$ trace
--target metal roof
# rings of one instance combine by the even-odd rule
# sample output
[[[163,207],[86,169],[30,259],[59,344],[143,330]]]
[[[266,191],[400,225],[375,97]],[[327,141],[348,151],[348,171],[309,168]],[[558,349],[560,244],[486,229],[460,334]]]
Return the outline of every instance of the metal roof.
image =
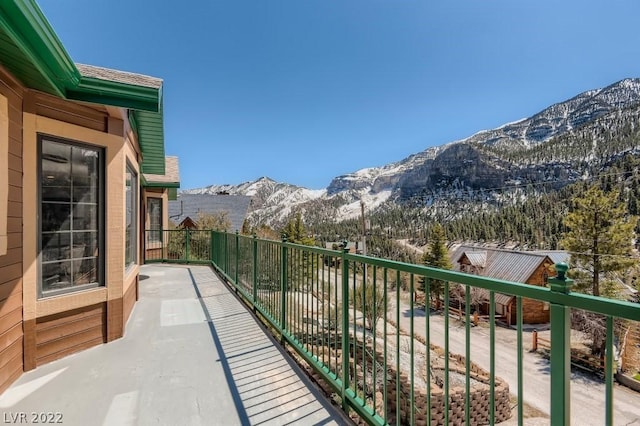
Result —
[[[569,263],[570,253],[560,250],[556,250],[542,251],[538,250],[534,253],[545,255],[549,257],[554,264],[561,263]]]
[[[451,257],[454,270],[460,271],[460,266],[458,262],[463,255],[469,256],[479,252],[486,252],[486,263],[480,275],[484,276],[508,281],[525,283],[548,256],[547,255],[534,252],[515,251],[463,245],[458,248]]]
[[[27,87],[66,99],[121,107],[134,110],[134,117],[140,122],[135,126],[143,155],[143,170],[147,173],[164,174],[164,141],[162,107],[162,81],[151,77],[103,68],[74,64],[67,52],[37,4],[34,0],[1,0],[0,5],[0,63]]]
[[[484,250],[482,251],[465,252],[465,254],[472,265],[477,266],[484,268],[486,266],[486,262],[487,252]]]
[[[211,214],[226,212],[227,216],[231,223],[231,230],[233,231],[242,229],[242,225],[247,215],[251,197],[238,195],[185,194],[179,194],[176,200],[169,202],[169,218],[174,224],[179,224],[188,217],[195,222],[198,218],[198,213]]]

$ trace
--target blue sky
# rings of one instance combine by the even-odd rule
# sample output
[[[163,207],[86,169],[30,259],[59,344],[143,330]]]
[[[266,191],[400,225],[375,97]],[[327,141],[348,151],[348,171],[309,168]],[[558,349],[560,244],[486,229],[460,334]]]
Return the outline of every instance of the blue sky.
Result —
[[[182,188],[193,188],[213,184],[237,184],[263,176],[314,189],[326,187],[333,177],[360,169],[395,162],[427,148],[469,136],[476,132],[532,115],[547,106],[591,89],[605,86],[627,77],[640,77],[640,2],[636,0],[546,0],[530,1],[508,0],[269,0],[194,0],[187,2],[136,0],[91,1],[81,0],[37,0],[74,61],[164,78],[165,145],[167,154],[180,156]]]

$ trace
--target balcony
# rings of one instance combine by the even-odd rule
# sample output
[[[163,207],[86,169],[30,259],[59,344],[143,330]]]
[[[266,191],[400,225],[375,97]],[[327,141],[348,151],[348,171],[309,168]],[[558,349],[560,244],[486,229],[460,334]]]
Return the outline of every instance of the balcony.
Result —
[[[639,329],[640,304],[600,298],[570,292],[571,280],[565,277],[566,265],[556,265],[558,276],[549,280],[550,288],[540,287],[390,261],[337,251],[211,231],[165,231],[162,248],[151,261],[210,264],[256,315],[270,327],[283,345],[293,350],[322,380],[323,387],[348,412],[369,424],[554,424],[628,424],[640,419],[637,393],[616,383],[624,330]],[[605,355],[595,362],[599,371],[586,373],[572,364],[570,316],[572,309],[599,314],[603,325]],[[533,301],[542,302],[550,311],[548,356],[534,352],[536,330],[523,322],[523,306]],[[496,306],[500,296],[515,297],[516,321],[512,326],[497,326]],[[440,311],[421,309],[415,301],[421,287],[425,288],[424,300],[430,300],[429,286],[420,283],[440,283],[443,305]],[[478,289],[488,294],[489,315],[486,322],[478,324],[472,312],[472,294]],[[452,297],[456,292],[463,295],[455,304]]]
[[[209,266],[146,265],[141,268],[140,300],[135,307],[124,337],[107,345],[101,345],[47,364],[26,373],[0,396],[0,410],[5,424],[56,423],[70,425],[270,425],[345,424],[340,410],[331,404],[296,365],[284,354],[281,348],[221,281]]]
[[[357,421],[375,425],[515,424],[590,425],[632,423],[640,418],[639,395],[615,381],[624,345],[622,330],[639,327],[640,305],[573,293],[560,265],[558,277],[549,279],[550,288],[532,286],[325,249],[213,231],[179,230],[163,232],[155,241],[142,270],[141,296],[124,339],[47,365],[24,375],[0,400],[3,411],[13,413],[48,411],[65,415],[70,424],[93,424],[96,418],[106,424],[178,424],[201,421],[207,424],[290,424],[345,423],[347,414]],[[606,336],[597,374],[587,373],[572,365],[570,311],[583,310],[602,315]],[[547,357],[533,351],[534,327],[523,323],[523,307],[532,300],[548,304],[551,319],[548,325],[550,348]],[[515,297],[516,321],[510,326],[500,325],[496,307],[502,294]],[[488,314],[483,322],[474,317],[472,295],[477,288],[488,294]],[[441,285],[442,309],[426,309],[416,301],[418,294],[430,301],[430,289]],[[319,392],[282,351],[287,350],[324,392]],[[67,392],[62,395],[52,391],[61,379]],[[328,395],[342,407],[342,414],[321,395]],[[90,414],[79,407],[96,407]],[[262,332],[269,328],[272,338]]]
[[[565,277],[566,267],[557,264],[558,276],[549,280],[550,289],[367,257],[349,253],[212,231],[165,231],[162,248],[151,261],[210,264],[256,315],[270,328],[283,345],[289,348],[320,377],[323,388],[339,401],[344,411],[369,424],[580,424],[628,424],[640,419],[637,393],[616,383],[615,376],[621,362],[622,330],[637,329],[640,316],[640,304],[594,297],[570,292],[571,280]],[[572,364],[570,316],[572,309],[599,314],[605,326],[604,355],[598,362],[598,374],[586,373]],[[532,301],[544,302],[550,310],[548,357],[533,352],[535,328],[523,323],[523,305]],[[420,283],[441,283],[444,302],[441,311],[429,310],[428,314],[415,302],[419,287],[426,289],[425,300],[430,300],[429,286]],[[514,296],[516,303],[516,320],[514,326],[497,326],[496,306],[499,295]],[[479,324],[472,312],[472,295],[475,289],[488,293],[489,314],[486,322]],[[457,305],[451,300],[456,288],[463,294]]]

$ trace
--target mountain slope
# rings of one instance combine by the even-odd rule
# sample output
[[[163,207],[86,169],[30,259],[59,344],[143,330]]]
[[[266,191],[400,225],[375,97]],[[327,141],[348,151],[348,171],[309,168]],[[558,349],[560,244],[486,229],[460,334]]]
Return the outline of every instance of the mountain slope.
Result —
[[[368,168],[334,178],[326,189],[314,191],[265,178],[239,185],[216,185],[184,192],[193,193],[227,193],[253,196],[249,219],[254,224],[264,223],[276,227],[281,226],[297,210],[301,211],[308,222],[338,221],[359,216],[361,199],[370,211],[386,204],[407,204],[429,206],[444,209],[461,208],[460,200],[480,206],[514,201],[499,188],[545,184],[545,190],[554,190],[598,171],[611,159],[624,153],[640,151],[640,79],[626,79],[606,87],[582,93],[566,101],[555,104],[530,117],[489,130],[483,130],[465,139],[430,148],[399,161],[380,167]],[[518,197],[527,196],[521,191],[516,191]]]

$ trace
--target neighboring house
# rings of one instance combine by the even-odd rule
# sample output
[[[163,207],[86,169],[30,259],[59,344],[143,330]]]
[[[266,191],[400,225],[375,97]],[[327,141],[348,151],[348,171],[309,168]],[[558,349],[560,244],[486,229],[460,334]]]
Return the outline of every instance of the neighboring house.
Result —
[[[364,244],[362,241],[355,241],[353,242],[347,242],[347,248],[349,253],[358,254],[363,254]],[[343,242],[325,242],[325,248],[335,250],[341,250]]]
[[[451,260],[454,270],[497,279],[539,286],[546,286],[548,277],[555,275],[554,262],[547,254],[534,252],[516,251],[462,245],[452,253]],[[545,303],[523,298],[523,322],[530,324],[544,323],[549,322],[549,306]],[[515,297],[507,294],[495,293],[496,314],[504,317],[508,324],[516,324],[516,304]],[[479,295],[484,301],[482,311],[488,311],[488,291],[478,289]]]
[[[178,185],[173,180],[170,185],[144,176],[165,176],[162,100],[162,79],[74,63],[35,2],[31,0],[1,0],[0,9],[0,393],[25,371],[72,353],[122,337],[138,294],[138,273],[143,243],[141,237],[145,224],[144,205],[140,202],[154,196],[161,199],[162,208],[166,209],[167,188]]]
[[[241,230],[243,223],[246,218],[251,200],[250,196],[217,194],[216,195],[206,194],[179,194],[177,199],[169,202],[169,219],[175,226],[193,229],[197,227],[198,216],[201,214],[212,215],[224,213],[230,222],[230,231]]]

